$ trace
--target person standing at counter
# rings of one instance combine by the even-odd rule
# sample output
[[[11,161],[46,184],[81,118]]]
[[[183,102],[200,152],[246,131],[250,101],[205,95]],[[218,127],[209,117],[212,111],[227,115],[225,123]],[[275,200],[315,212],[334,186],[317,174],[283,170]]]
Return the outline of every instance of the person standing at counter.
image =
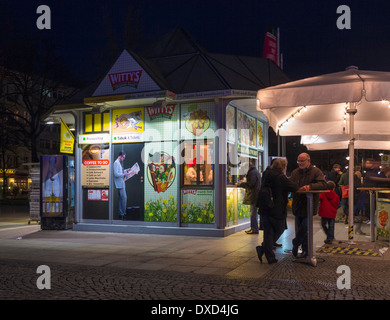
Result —
[[[310,159],[310,155],[306,153],[300,153],[297,158],[298,168],[293,170],[290,179],[299,186],[299,191],[324,190],[328,187],[323,172],[318,168],[311,165]],[[302,245],[302,258],[306,257],[308,252],[308,241],[307,218],[307,196],[303,193],[293,193],[292,211],[295,218],[295,224],[296,228],[295,233],[295,237],[292,241],[293,246],[292,253],[294,257],[298,257],[298,247]],[[318,202],[318,195],[313,195],[313,215],[317,212]]]
[[[245,195],[243,200],[243,204],[250,205],[251,215],[251,229],[246,231],[247,234],[259,234],[258,212],[258,208],[256,207],[257,197],[260,190],[261,184],[261,176],[259,172],[255,166],[251,166],[248,171],[246,175],[246,182],[243,182],[237,185],[240,187],[245,188]]]

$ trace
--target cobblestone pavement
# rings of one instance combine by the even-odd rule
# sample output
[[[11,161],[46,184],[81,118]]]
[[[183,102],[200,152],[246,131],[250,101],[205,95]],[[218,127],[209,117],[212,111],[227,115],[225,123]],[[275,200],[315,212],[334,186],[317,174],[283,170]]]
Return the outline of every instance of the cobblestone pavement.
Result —
[[[317,253],[317,267],[292,261],[291,253],[286,252],[291,241],[290,234],[286,232],[282,249],[277,249],[278,264],[260,264],[254,256],[253,248],[262,239],[247,235],[243,232],[221,239],[201,237],[197,238],[169,236],[135,235],[71,232],[73,231],[39,232],[36,225],[26,226],[24,222],[7,219],[0,224],[0,300],[4,300],[2,305],[9,306],[10,301],[85,300],[122,300],[134,307],[141,307],[146,304],[146,312],[150,317],[150,309],[160,303],[218,303],[245,304],[240,310],[257,310],[258,303],[273,300],[292,301],[355,300],[390,300],[390,260],[386,255],[379,257],[324,253]],[[36,271],[42,263],[50,267],[50,289],[38,289],[37,284],[43,275]],[[336,272],[339,266],[347,266],[350,270],[351,278],[350,289],[339,289],[337,283],[344,274]],[[341,233],[345,227],[338,225]],[[318,233],[321,243],[323,235]]]
[[[236,279],[223,276],[202,275],[160,271],[135,270],[111,267],[97,267],[50,263],[51,279],[50,283],[51,289],[37,289],[37,281],[41,274],[37,273],[38,263],[30,262],[4,261],[0,262],[1,281],[0,286],[0,299],[7,300],[123,300],[281,300],[381,300],[390,298],[390,278],[388,272],[390,265],[390,261],[382,261],[378,263],[373,263],[373,258],[338,256],[320,256],[317,267],[293,262],[290,256],[286,256],[263,276],[257,279]],[[351,273],[351,289],[337,289],[337,280],[340,275],[336,272],[339,265],[349,266]]]

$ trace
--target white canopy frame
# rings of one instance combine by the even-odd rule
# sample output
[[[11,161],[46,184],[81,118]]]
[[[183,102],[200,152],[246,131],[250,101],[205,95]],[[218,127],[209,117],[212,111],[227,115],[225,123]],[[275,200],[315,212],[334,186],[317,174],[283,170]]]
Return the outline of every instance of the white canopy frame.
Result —
[[[362,71],[355,67],[349,67],[346,71],[309,78],[259,90],[257,96],[257,108],[265,114],[269,120],[270,125],[280,136],[297,136],[318,135],[323,136],[344,135],[344,145],[348,142],[349,158],[349,184],[350,188],[348,221],[349,225],[349,240],[353,238],[354,154],[356,135],[380,135],[383,139],[384,145],[389,145],[388,136],[390,132],[390,72]]]

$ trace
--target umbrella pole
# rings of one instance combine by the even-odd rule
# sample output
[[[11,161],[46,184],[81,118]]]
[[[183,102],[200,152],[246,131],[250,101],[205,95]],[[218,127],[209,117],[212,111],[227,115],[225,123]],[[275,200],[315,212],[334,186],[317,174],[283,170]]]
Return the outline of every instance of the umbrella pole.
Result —
[[[348,239],[349,243],[353,244],[354,224],[354,139],[354,116],[357,111],[356,107],[356,103],[350,103],[347,111],[349,115],[349,142],[348,146],[349,152],[349,168],[348,166],[349,174],[349,196],[348,201],[349,213],[348,220],[349,224],[348,231]]]

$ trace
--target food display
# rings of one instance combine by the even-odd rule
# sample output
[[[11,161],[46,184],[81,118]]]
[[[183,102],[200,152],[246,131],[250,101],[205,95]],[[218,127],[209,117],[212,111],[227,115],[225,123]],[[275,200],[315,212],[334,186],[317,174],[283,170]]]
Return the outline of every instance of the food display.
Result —
[[[164,192],[170,187],[173,182],[176,175],[176,169],[174,159],[175,158],[164,152],[157,152],[153,154],[153,155],[149,154],[148,165],[148,178],[155,191],[159,193]]]
[[[210,124],[210,120],[207,114],[207,110],[204,110],[198,109],[190,113],[189,118],[186,122],[186,128],[196,136],[200,136],[205,131],[209,128]]]
[[[123,128],[128,128],[130,126],[130,122],[128,118],[128,115],[127,114],[123,114],[119,116],[118,121],[118,127]]]
[[[381,226],[383,226],[383,227],[387,225],[388,217],[388,213],[387,211],[381,210],[378,215]]]

